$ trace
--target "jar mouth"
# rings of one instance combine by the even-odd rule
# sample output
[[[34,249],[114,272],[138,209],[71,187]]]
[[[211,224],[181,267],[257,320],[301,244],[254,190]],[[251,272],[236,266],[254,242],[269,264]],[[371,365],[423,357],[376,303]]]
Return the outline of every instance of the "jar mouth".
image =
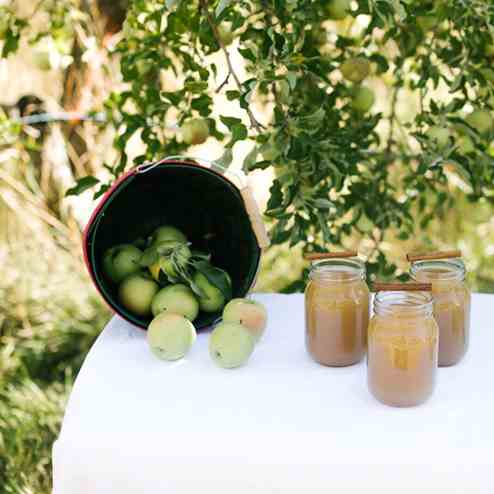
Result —
[[[449,259],[445,260],[422,260],[413,262],[411,266],[410,273],[411,277],[415,280],[426,281],[457,281],[464,280],[466,272],[466,269],[464,263],[461,259]]]
[[[393,291],[377,292],[374,301],[374,310],[376,314],[389,314],[398,313],[404,316],[427,315],[432,315],[433,309],[433,299],[430,292]]]
[[[309,278],[313,280],[318,280],[342,283],[361,280],[365,280],[366,276],[366,269],[365,262],[360,259],[355,258],[351,259],[345,258],[324,260],[314,262],[311,267]]]

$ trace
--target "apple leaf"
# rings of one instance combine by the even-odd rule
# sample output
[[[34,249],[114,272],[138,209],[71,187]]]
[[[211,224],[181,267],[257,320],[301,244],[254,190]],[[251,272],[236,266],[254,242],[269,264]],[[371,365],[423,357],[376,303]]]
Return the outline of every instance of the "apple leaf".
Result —
[[[215,13],[216,17],[219,17],[222,13],[232,2],[232,0],[220,0],[216,8]]]
[[[226,299],[226,300],[230,300],[232,297],[232,292],[231,281],[229,276],[227,272],[219,268],[212,266],[209,262],[203,261],[199,261],[194,264],[195,269],[204,275],[211,284],[220,290]]]
[[[191,279],[191,278],[187,280],[188,284],[193,292],[199,297],[205,297],[205,294],[201,288]]]
[[[67,189],[65,196],[78,195],[87,190],[91,188],[99,182],[98,178],[91,176],[86,176],[77,180],[76,185],[71,188]]]
[[[156,247],[152,246],[152,247],[147,248],[143,253],[139,261],[139,265],[143,267],[148,267],[157,262],[159,258],[156,248]]]
[[[211,254],[202,251],[196,250],[192,250],[191,261],[192,265],[196,261],[207,261],[209,262],[211,258]]]
[[[175,245],[170,245],[168,241],[159,244],[155,246],[157,253],[161,256],[170,256],[173,252],[176,247]]]

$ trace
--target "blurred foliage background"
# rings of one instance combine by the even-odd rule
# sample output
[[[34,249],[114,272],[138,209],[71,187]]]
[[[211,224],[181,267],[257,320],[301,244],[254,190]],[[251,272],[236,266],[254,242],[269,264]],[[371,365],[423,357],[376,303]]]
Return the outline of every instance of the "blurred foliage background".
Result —
[[[115,130],[104,125],[94,111],[100,111],[112,93],[125,86],[119,68],[120,55],[116,51],[128,5],[127,0],[47,1],[40,2],[0,0],[0,30],[4,57],[0,61],[0,264],[2,268],[0,279],[0,493],[44,494],[51,491],[51,446],[58,433],[65,403],[74,380],[88,350],[110,316],[92,286],[83,266],[80,248],[80,232],[95,203],[91,191],[67,199],[65,193],[75,180],[87,176],[108,177],[104,164],[120,159],[114,146]],[[404,254],[415,249],[460,248],[464,253],[472,289],[494,293],[494,206],[487,201],[470,201],[464,192],[468,186],[460,174],[451,174],[447,185],[454,204],[445,214],[418,225],[412,238],[402,239],[398,228],[379,243],[379,251],[397,266],[397,274],[407,271]],[[284,244],[274,246],[266,253],[256,291],[293,291],[301,288],[300,279],[307,266],[302,259],[302,246],[291,247]],[[266,208],[270,188],[279,171],[271,166],[251,173],[256,196],[262,208]],[[369,83],[376,94],[375,112],[389,112],[389,96],[393,81],[375,76]],[[360,221],[360,231],[346,241],[345,247],[357,247],[364,253],[371,253],[374,245],[367,237],[373,226]],[[222,154],[222,144],[211,139],[193,151],[203,157],[216,157]],[[125,148],[131,159],[145,152],[140,136],[132,136]],[[405,90],[397,102],[396,113],[406,116],[415,102]],[[351,25],[345,20],[337,22],[329,20],[325,29],[350,35]],[[17,36],[25,27],[10,18],[6,27],[7,11],[15,11],[16,19],[29,19],[29,37]],[[230,102],[221,95],[216,95],[214,105],[228,112]],[[28,118],[49,112],[53,121],[40,123]],[[249,150],[242,141],[234,150],[243,158]],[[258,114],[268,113],[261,98],[255,103]],[[244,61],[233,52],[232,61],[241,68]],[[233,166],[241,166],[242,159],[233,159]]]

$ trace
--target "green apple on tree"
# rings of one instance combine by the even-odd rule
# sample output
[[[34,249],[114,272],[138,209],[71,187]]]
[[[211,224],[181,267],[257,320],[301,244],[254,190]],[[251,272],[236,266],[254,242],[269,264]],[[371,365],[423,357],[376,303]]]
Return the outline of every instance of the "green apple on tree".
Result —
[[[494,121],[489,111],[485,110],[475,110],[465,118],[466,122],[480,134],[484,134],[490,131],[493,127]]]
[[[313,41],[316,46],[321,46],[326,44],[328,40],[328,34],[326,30],[321,24],[318,24],[313,26],[311,32],[310,30],[310,35]]]
[[[485,47],[485,55],[489,58],[494,57],[494,42],[489,42]]]
[[[136,61],[136,67],[137,71],[140,76],[144,76],[148,74],[153,70],[154,66],[153,62],[151,60],[142,58]]]
[[[249,330],[240,324],[223,322],[217,326],[211,334],[209,340],[209,349],[210,355],[214,362],[221,367],[226,368],[233,368],[242,366],[247,362],[253,352],[255,345],[255,339]]]
[[[162,312],[152,320],[147,331],[147,340],[151,350],[154,355],[162,360],[173,361],[184,357],[192,346],[196,339],[196,330],[192,323],[186,318],[179,314]]]
[[[425,32],[433,30],[437,25],[438,24],[438,20],[436,16],[432,15],[425,15],[423,16],[417,16],[417,23],[421,29]]]
[[[103,256],[103,271],[108,278],[115,283],[118,283],[131,274],[138,272],[140,268],[139,261],[142,255],[142,251],[136,247],[130,244],[121,244],[108,249]]]
[[[183,284],[174,284],[161,289],[154,297],[152,303],[152,313],[155,317],[160,313],[164,312],[171,313],[175,313],[183,316],[193,322],[199,313],[199,304],[196,297],[191,289],[187,286]]]
[[[353,91],[352,98],[352,107],[357,111],[364,113],[370,110],[373,105],[375,101],[375,97],[374,93],[371,89],[364,86],[360,86]]]
[[[205,312],[215,312],[220,310],[224,306],[226,301],[225,296],[221,290],[212,284],[204,274],[198,271],[194,275],[193,280],[194,284],[199,288],[203,295],[199,297],[199,305],[201,310]]]
[[[448,128],[440,126],[431,126],[427,131],[427,136],[438,148],[443,149],[449,144],[450,140],[450,131]]]
[[[228,302],[224,308],[223,313],[223,322],[228,323],[235,323],[240,324],[250,331],[256,342],[261,338],[265,331],[267,320],[267,312],[265,307],[260,303],[254,300],[245,298],[235,298]]]
[[[487,67],[489,68],[484,68],[480,69],[480,71],[483,76],[486,80],[487,82],[494,83],[494,69]]]
[[[181,127],[182,135],[183,139],[186,144],[192,145],[196,145],[201,144],[205,142],[209,136],[209,127],[207,122],[203,119],[197,118],[187,120]]]
[[[159,285],[147,275],[139,273],[137,274],[133,274],[124,279],[120,285],[119,288],[118,294],[121,304],[131,312],[140,316],[146,316],[150,314],[153,299],[159,289]]]
[[[330,0],[326,5],[326,11],[329,17],[334,20],[341,20],[345,19],[351,10],[351,0]]]
[[[231,25],[226,23],[221,23],[217,28],[219,38],[224,46],[228,46],[232,43],[234,38],[234,34],[231,29]]]
[[[370,71],[370,62],[366,58],[360,57],[354,57],[344,61],[340,67],[340,71],[344,78],[350,81],[355,83],[359,83],[363,80],[369,75]]]
[[[475,151],[475,146],[473,141],[471,137],[467,135],[460,135],[457,140],[456,143],[458,151],[463,154],[468,154]]]

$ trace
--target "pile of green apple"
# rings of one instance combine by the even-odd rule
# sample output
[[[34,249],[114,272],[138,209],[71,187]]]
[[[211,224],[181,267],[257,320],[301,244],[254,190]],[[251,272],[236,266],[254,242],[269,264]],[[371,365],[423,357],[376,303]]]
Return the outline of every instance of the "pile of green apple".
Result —
[[[227,303],[224,308],[222,322],[216,326],[209,338],[209,352],[212,359],[218,366],[225,368],[235,368],[246,364],[253,352],[256,344],[264,332],[267,320],[267,313],[264,306],[253,300],[241,298],[236,298]],[[153,354],[160,359],[170,361],[181,359],[187,354],[196,340],[196,329],[190,320],[181,314],[166,311],[158,314],[149,325],[147,335],[147,340]]]
[[[123,307],[135,315],[143,317],[156,316],[163,312],[170,312],[182,315],[193,323],[200,311],[211,313],[219,312],[231,297],[231,279],[227,272],[211,264],[211,257],[208,253],[193,250],[185,235],[178,228],[168,225],[157,228],[148,239],[138,239],[132,244],[121,244],[108,249],[103,256],[103,269],[106,277],[113,283],[118,285],[118,298]]]
[[[196,340],[196,330],[193,324],[200,311],[207,313],[218,313],[223,309],[223,319],[210,335],[209,350],[213,361],[223,368],[238,367],[246,363],[265,329],[267,318],[266,309],[259,303],[249,299],[232,299],[231,279],[227,272],[212,265],[210,254],[192,249],[185,235],[178,229],[170,225],[164,225],[155,230],[148,239],[138,239],[132,244],[122,244],[109,248],[103,255],[103,270],[108,280],[118,286],[118,298],[123,307],[137,316],[153,318],[148,327],[147,340],[154,355],[163,360],[177,360],[185,356]]]

